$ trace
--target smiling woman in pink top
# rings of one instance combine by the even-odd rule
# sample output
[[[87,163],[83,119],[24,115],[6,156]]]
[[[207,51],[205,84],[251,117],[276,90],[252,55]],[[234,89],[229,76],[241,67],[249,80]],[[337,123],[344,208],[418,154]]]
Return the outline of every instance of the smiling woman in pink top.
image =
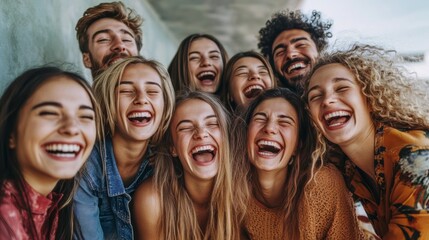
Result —
[[[100,113],[98,107],[87,83],[84,79],[74,73],[64,71],[54,67],[43,67],[29,70],[25,72],[11,83],[4,93],[0,101],[0,135],[2,139],[0,147],[0,239],[71,239],[73,230],[73,220],[71,199],[73,195],[75,182],[74,177],[89,156],[97,136],[96,126],[100,119]]]

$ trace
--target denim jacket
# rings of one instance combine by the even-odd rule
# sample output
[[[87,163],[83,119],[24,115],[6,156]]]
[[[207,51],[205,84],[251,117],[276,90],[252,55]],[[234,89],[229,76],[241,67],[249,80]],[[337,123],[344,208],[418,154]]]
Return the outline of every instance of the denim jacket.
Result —
[[[99,239],[134,239],[129,205],[135,190],[142,182],[152,174],[152,168],[149,164],[149,151],[144,155],[142,163],[134,180],[129,186],[125,188],[118,170],[116,163],[111,139],[107,138],[105,144],[105,159],[102,159],[99,148],[95,146],[89,158],[79,183],[79,187],[74,198],[74,212],[79,224],[83,238],[92,240]],[[102,174],[104,169],[106,174]]]

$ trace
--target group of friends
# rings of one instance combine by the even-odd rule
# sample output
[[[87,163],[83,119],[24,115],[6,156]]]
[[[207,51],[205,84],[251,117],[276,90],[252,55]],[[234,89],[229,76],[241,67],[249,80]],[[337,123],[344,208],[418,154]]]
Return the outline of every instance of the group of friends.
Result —
[[[309,16],[297,11],[286,10],[275,13],[259,31],[258,51],[239,52],[230,58],[219,40],[209,34],[192,34],[182,41],[168,68],[158,62],[138,55],[142,47],[142,17],[121,2],[98,4],[86,10],[75,26],[84,65],[92,71],[92,85],[77,73],[52,66],[29,69],[13,80],[5,90],[0,101],[0,239],[357,239],[429,239],[429,99],[426,86],[402,67],[395,53],[380,47],[356,43],[348,49],[327,51],[331,22],[322,20],[320,11],[313,11]]]

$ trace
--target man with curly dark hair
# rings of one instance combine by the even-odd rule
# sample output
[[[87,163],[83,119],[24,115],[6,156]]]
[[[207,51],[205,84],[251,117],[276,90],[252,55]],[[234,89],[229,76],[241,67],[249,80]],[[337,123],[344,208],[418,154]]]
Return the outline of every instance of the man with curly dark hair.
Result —
[[[331,21],[321,21],[321,13],[314,10],[310,16],[305,15],[299,10],[294,11],[286,10],[275,13],[270,20],[267,21],[265,27],[261,28],[259,32],[259,40],[258,47],[263,55],[267,57],[278,79],[280,85],[291,89],[298,92],[302,92],[302,80],[316,60],[322,50],[324,50],[328,43],[327,39],[333,36],[329,30],[332,25]]]
[[[140,28],[143,20],[135,11],[127,7],[121,2],[112,2],[110,3],[101,3],[93,7],[88,8],[83,14],[76,24],[76,34],[82,54],[84,66],[91,69],[92,76],[95,77],[113,63],[119,59],[129,56],[137,56],[142,47],[142,31]]]

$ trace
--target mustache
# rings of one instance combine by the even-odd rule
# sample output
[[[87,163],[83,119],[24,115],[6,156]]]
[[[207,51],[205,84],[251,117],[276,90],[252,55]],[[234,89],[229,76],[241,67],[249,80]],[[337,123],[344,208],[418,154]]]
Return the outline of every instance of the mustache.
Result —
[[[292,65],[297,62],[304,62],[306,65],[310,63],[310,59],[306,57],[301,57],[297,58],[291,59],[285,62],[281,68],[281,71],[284,72],[288,72],[288,68]]]
[[[103,65],[109,65],[109,64],[112,59],[119,58],[124,58],[129,56],[129,55],[123,52],[117,53],[118,52],[114,52],[112,53],[107,55],[103,57],[102,62]]]

